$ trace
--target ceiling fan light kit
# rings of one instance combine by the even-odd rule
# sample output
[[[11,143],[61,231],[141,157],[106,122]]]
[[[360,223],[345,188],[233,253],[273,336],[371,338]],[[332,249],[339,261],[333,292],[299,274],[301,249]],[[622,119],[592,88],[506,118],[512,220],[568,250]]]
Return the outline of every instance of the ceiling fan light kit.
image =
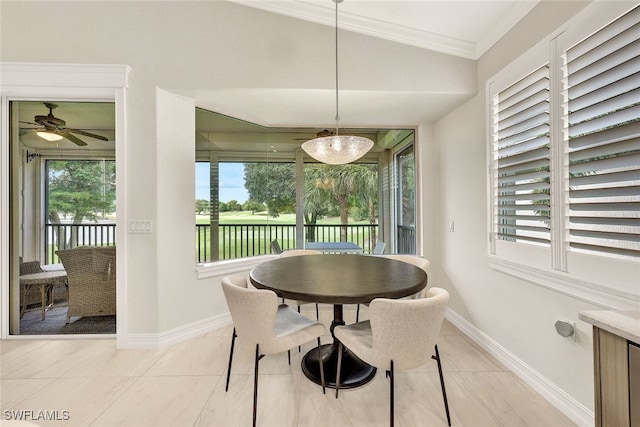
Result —
[[[62,136],[55,133],[53,133],[45,131],[39,131],[35,133],[40,137],[48,141],[52,142],[60,140],[64,138]]]
[[[336,5],[335,12],[335,65],[336,75],[335,79],[336,85],[336,114],[335,118],[336,122],[336,131],[334,135],[319,137],[305,142],[300,146],[309,156],[323,163],[335,165],[350,163],[362,157],[373,147],[374,143],[370,139],[358,136],[340,135],[338,131],[340,116],[339,118],[338,77],[338,4],[344,0],[333,0]]]

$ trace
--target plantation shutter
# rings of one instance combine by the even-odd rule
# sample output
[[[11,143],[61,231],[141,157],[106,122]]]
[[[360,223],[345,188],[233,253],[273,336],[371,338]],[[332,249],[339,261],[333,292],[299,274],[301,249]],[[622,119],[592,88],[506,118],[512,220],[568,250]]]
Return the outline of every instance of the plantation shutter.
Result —
[[[494,237],[501,240],[550,246],[550,184],[549,85],[549,68],[548,63],[494,96],[492,110],[493,123],[492,128],[493,139],[494,203]]]
[[[569,242],[571,250],[614,254],[633,258],[640,257],[640,6],[636,8],[566,51],[565,55],[566,77],[564,84],[565,134],[568,139],[569,173]]]

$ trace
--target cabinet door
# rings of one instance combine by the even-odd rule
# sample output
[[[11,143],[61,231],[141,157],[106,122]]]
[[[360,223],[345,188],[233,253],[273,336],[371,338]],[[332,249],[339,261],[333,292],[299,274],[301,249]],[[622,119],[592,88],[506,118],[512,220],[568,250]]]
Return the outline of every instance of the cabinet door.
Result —
[[[640,427],[640,345],[629,342],[629,392],[631,427]]]
[[[596,395],[596,408],[600,407],[600,416],[596,413],[596,425],[605,427],[614,426],[626,427],[630,425],[629,414],[628,345],[625,339],[601,329],[597,329],[597,346],[598,350],[596,354],[598,358],[597,363],[598,367],[596,380],[599,384],[600,402],[598,402],[598,395]]]

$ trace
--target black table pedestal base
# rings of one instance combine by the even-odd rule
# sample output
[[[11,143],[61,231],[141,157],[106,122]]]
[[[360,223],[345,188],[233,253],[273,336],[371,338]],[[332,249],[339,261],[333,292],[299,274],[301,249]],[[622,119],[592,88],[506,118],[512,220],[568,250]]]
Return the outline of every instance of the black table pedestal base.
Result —
[[[372,380],[376,373],[376,369],[357,358],[354,354],[345,347],[343,347],[343,351],[340,380],[340,388],[354,388],[363,385]],[[322,346],[322,350],[325,379],[325,386],[331,388],[336,388],[336,380],[338,344],[334,342],[333,344],[326,344]],[[321,384],[320,367],[318,359],[318,349],[315,347],[303,357],[301,365],[303,372],[307,378],[319,385]]]

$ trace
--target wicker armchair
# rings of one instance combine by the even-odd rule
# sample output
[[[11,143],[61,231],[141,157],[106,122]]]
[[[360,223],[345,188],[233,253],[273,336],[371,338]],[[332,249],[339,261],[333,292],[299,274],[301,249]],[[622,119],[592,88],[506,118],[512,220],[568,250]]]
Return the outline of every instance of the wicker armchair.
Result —
[[[116,315],[116,249],[113,245],[104,247],[80,247],[69,250],[60,250],[56,252],[67,273],[68,281],[68,301],[67,324],[71,317]]]
[[[31,288],[26,292],[21,293],[21,299],[20,303],[21,309],[21,313],[23,313],[27,306],[35,304],[41,305],[41,294],[37,288]],[[60,282],[56,282],[50,295],[48,295],[48,303],[67,301],[67,290],[66,285]],[[28,274],[40,273],[44,271],[39,261],[23,261],[21,256],[20,259],[20,276]]]
[[[36,287],[31,287],[25,288],[21,286],[20,297],[20,316],[21,318],[29,305],[38,304],[42,303],[40,290]],[[28,274],[41,273],[43,271],[40,265],[39,261],[23,261],[21,256],[20,258],[19,267],[19,272],[20,276]]]

